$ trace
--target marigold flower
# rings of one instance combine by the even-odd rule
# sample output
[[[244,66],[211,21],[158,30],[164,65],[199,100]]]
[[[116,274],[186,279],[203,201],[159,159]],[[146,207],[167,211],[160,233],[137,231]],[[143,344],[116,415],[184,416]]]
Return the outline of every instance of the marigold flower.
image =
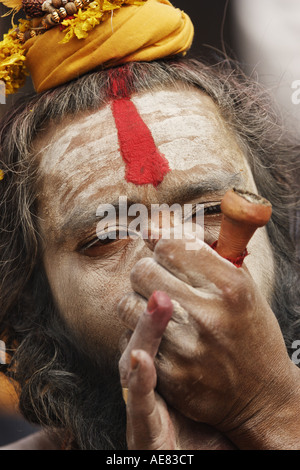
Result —
[[[15,93],[18,89],[24,85],[28,72],[25,65],[25,52],[20,42],[17,38],[16,34],[14,30],[10,30],[7,34],[4,35],[3,41],[0,42],[0,80],[5,81],[6,93],[9,94]]]
[[[64,30],[65,36],[61,43],[67,43],[75,36],[79,39],[84,39],[88,36],[88,32],[92,30],[97,25],[109,18],[109,17],[113,11],[127,5],[132,5],[141,6],[148,0],[105,0],[101,2],[95,0],[87,6],[85,10],[79,9],[78,13],[74,15],[74,18],[65,20],[61,23],[65,28]]]

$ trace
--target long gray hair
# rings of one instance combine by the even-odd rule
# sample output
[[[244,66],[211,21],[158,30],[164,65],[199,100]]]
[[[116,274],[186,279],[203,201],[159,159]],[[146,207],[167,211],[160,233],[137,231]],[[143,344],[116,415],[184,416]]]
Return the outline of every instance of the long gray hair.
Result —
[[[6,175],[0,186],[0,306],[0,335],[11,352],[11,362],[5,366],[6,374],[13,377],[20,386],[20,408],[27,419],[47,427],[69,433],[80,449],[99,448],[104,449],[125,448],[125,414],[118,382],[117,367],[106,365],[104,356],[102,375],[90,359],[84,358],[70,338],[56,311],[41,261],[37,216],[38,191],[37,178],[38,173],[32,153],[34,140],[52,121],[59,125],[65,116],[102,108],[111,98],[111,77],[120,82],[132,93],[169,87],[196,87],[206,92],[217,104],[222,115],[235,134],[249,162],[259,193],[273,204],[273,215],[268,231],[276,262],[276,277],[272,307],[279,321],[290,354],[293,341],[300,338],[300,326],[298,265],[295,259],[295,248],[290,236],[290,222],[296,207],[296,197],[292,190],[293,179],[299,160],[299,147],[284,132],[268,97],[258,84],[245,77],[236,64],[226,60],[212,66],[192,59],[176,59],[150,63],[132,63],[115,69],[95,71],[68,84],[21,101],[3,120],[0,135],[0,166]]]

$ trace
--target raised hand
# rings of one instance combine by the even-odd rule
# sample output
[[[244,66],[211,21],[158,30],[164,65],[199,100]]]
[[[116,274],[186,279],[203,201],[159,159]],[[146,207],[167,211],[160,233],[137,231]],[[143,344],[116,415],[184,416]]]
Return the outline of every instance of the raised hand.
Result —
[[[140,328],[138,319],[145,308],[145,300],[156,290],[166,291],[173,302],[174,310],[155,360],[158,377],[158,390],[170,406],[191,420],[211,425],[227,435],[240,447],[259,448],[276,447],[286,433],[283,429],[296,412],[295,406],[299,392],[299,371],[289,358],[277,320],[246,269],[238,269],[218,255],[200,240],[196,251],[186,251],[185,240],[160,240],[155,247],[154,257],[141,260],[132,271],[131,282],[135,293],[125,297],[120,305],[120,316],[130,329]],[[289,445],[295,446],[294,438],[289,434]],[[139,343],[143,348],[143,340],[140,336]],[[278,419],[273,420],[279,412]],[[296,442],[300,441],[297,434]],[[279,423],[282,427],[278,430]]]

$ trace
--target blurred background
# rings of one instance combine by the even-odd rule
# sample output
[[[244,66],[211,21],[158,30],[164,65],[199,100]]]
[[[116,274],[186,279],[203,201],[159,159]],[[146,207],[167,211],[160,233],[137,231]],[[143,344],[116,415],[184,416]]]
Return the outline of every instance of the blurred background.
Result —
[[[264,84],[271,93],[288,128],[299,138],[300,104],[300,0],[175,0],[171,1],[174,5],[189,14],[195,24],[195,38],[192,50],[193,54],[198,58],[209,56],[214,52],[226,50],[228,55],[239,60],[245,72]],[[0,377],[0,446],[36,430],[22,421],[16,410],[16,401],[13,389]],[[18,97],[33,90],[30,77],[25,87],[14,96],[6,97],[6,104],[0,104],[0,117],[12,106]],[[7,31],[10,26],[10,17],[0,18],[0,31],[1,35]],[[8,11],[2,4],[0,10],[0,15]]]

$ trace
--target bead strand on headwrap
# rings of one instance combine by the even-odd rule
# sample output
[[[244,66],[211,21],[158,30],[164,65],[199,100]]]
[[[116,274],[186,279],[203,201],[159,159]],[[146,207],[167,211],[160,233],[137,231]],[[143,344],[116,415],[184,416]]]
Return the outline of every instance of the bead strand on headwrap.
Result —
[[[186,53],[190,48],[194,35],[193,25],[189,17],[181,10],[175,7],[167,0],[45,0],[0,0],[5,5],[11,9],[9,13],[15,14],[23,7],[27,15],[27,19],[20,19],[17,28],[14,24],[0,44],[0,78],[5,84],[6,94],[15,93],[25,82],[27,71],[29,71],[36,91],[41,92],[65,83],[99,67],[109,67],[135,61],[151,61]]]
[[[76,0],[72,1],[64,0],[22,0],[22,7],[27,16],[31,18],[41,17],[45,15],[45,12],[50,13],[57,12],[61,9],[65,10],[66,14],[67,14],[65,7],[68,3],[73,5],[72,8],[76,7],[75,8],[72,13],[77,13],[78,9],[90,3],[90,0]]]
[[[90,3],[90,0],[76,0],[72,1],[62,0],[48,0],[44,1],[38,0],[23,0],[22,5],[23,9],[28,17],[33,20],[36,20],[31,22],[35,25],[25,32],[20,32],[17,28],[17,38],[23,43],[37,34],[41,34],[50,28],[54,27],[61,23],[66,18],[73,18],[76,13]]]
[[[141,5],[147,2],[147,0],[104,0],[77,0],[21,0],[0,0],[0,2],[9,7],[11,6],[16,13],[22,8],[31,24],[30,29],[26,32],[15,29],[18,38],[22,44],[29,39],[39,34],[43,34],[48,30],[59,25],[62,31],[71,25],[61,23],[65,20],[74,20],[76,14],[80,12],[81,10],[85,12],[87,7],[91,4],[96,12],[86,12],[93,17],[89,25],[89,29],[93,29],[97,25],[106,19],[109,14],[113,11],[127,5]],[[62,42],[68,42],[68,38]]]

